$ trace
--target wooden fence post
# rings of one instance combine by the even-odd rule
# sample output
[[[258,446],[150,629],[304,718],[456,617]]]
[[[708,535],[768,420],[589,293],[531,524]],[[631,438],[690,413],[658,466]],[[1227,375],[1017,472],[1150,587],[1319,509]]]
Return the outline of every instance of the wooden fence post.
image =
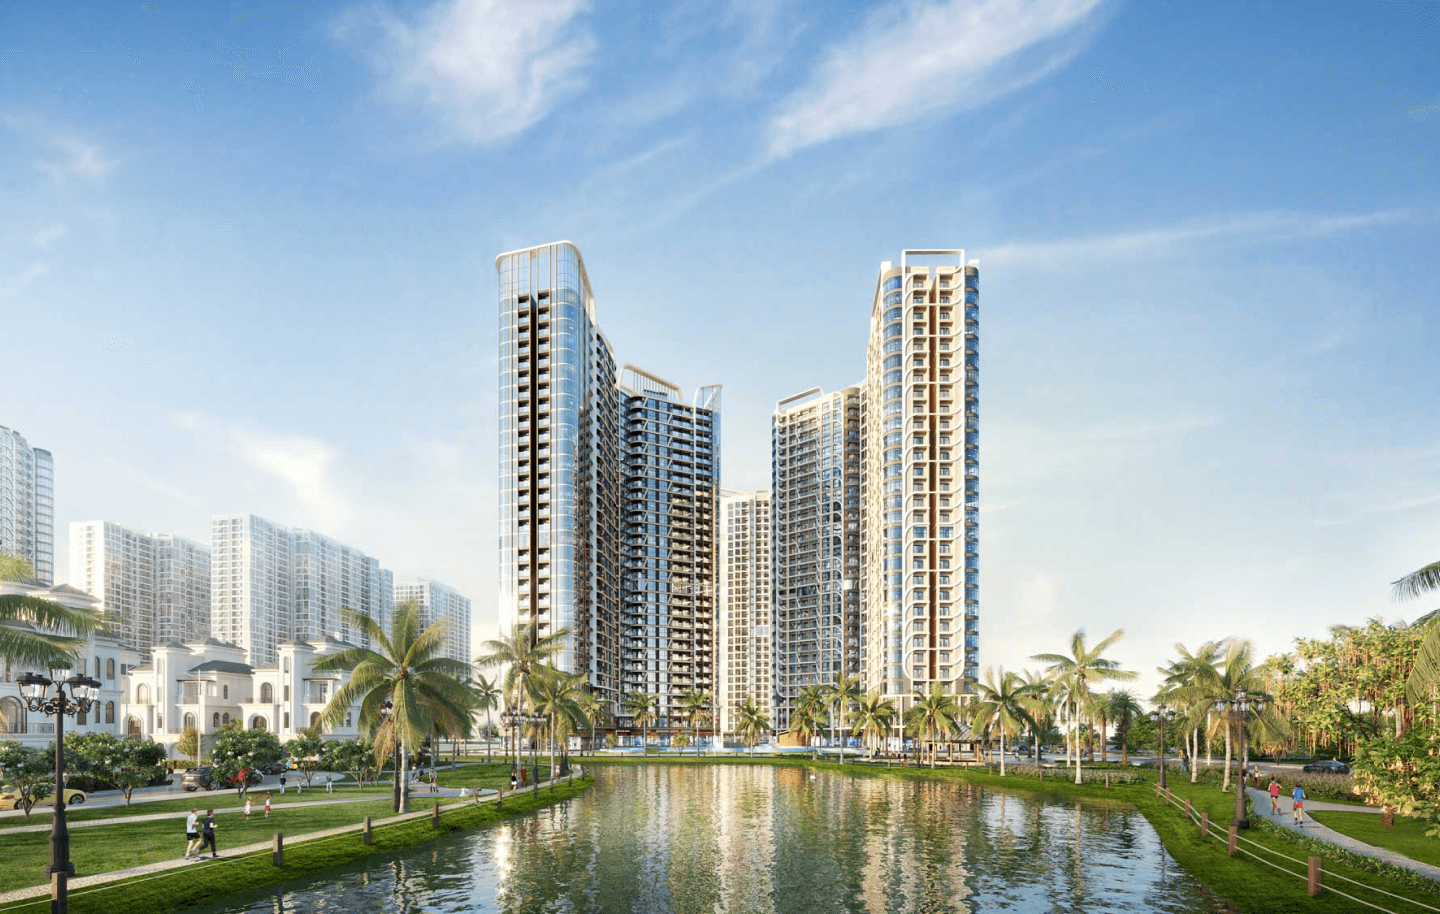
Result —
[[[1382,826],[1394,826],[1395,809],[1389,806],[1382,807],[1381,820]]]
[[[1202,811],[1200,821],[1200,837],[1208,837],[1210,822],[1208,811]]]
[[[1110,787],[1110,774],[1108,770],[1105,773],[1105,786],[1108,790]]]
[[[432,823],[434,827],[438,828],[440,824],[440,804],[438,800],[433,807],[432,805]]]
[[[1173,791],[1167,786],[1165,793],[1165,799],[1168,804],[1173,804]]]
[[[1238,826],[1232,823],[1229,828],[1228,849],[1228,856],[1234,856],[1238,849]]]
[[[367,815],[363,820],[362,835],[362,841],[364,845],[371,845],[372,841],[371,822],[371,817]]]
[[[1156,798],[1161,798],[1161,788],[1158,780],[1155,785],[1155,794]]]
[[[1308,859],[1309,868],[1308,877],[1308,893],[1310,897],[1316,897],[1320,895],[1322,890],[1322,878],[1321,857],[1317,856],[1310,856]]]
[[[279,867],[283,866],[283,833],[276,832],[273,841],[272,862],[274,866]]]
[[[1187,818],[1192,817],[1193,814],[1192,809],[1191,799],[1187,796],[1185,799],[1185,813]]]

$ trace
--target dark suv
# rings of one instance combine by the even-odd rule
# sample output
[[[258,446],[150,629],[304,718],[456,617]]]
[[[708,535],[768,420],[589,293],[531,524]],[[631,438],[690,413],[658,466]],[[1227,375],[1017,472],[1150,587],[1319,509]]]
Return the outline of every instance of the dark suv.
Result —
[[[182,777],[182,788],[189,793],[197,790],[208,790],[212,789],[211,775],[214,767],[206,765],[188,769]]]

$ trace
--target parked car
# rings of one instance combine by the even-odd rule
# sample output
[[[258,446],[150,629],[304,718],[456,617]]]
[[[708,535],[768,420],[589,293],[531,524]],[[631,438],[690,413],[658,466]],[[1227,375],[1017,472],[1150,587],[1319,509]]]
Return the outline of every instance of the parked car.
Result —
[[[1014,753],[1015,757],[1030,757],[1032,750],[1030,745],[1021,743],[1015,746]]]
[[[188,792],[199,790],[210,790],[215,786],[212,781],[213,766],[206,765],[188,769],[183,776],[181,784],[184,790]]]
[[[265,775],[277,775],[287,770],[287,764],[288,760],[282,760],[282,761],[270,763],[260,766],[261,773]]]
[[[1324,774],[1345,775],[1351,773],[1351,767],[1347,764],[1334,760],[1324,760],[1303,765],[1303,772],[1309,774]]]
[[[0,788],[0,810],[22,809],[22,802],[18,789],[11,787]],[[67,806],[82,804],[86,801],[86,795],[82,790],[66,788],[65,793],[65,802]],[[40,809],[46,806],[53,806],[53,793],[37,803],[35,808]]]

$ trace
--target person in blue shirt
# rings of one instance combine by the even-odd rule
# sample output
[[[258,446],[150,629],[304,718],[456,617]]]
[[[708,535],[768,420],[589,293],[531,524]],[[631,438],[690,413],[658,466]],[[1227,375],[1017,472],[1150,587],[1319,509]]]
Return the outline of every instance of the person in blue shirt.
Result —
[[[1303,808],[1306,795],[1303,787],[1297,784],[1292,791],[1292,810],[1294,823],[1298,826],[1303,827],[1303,819],[1304,815]]]

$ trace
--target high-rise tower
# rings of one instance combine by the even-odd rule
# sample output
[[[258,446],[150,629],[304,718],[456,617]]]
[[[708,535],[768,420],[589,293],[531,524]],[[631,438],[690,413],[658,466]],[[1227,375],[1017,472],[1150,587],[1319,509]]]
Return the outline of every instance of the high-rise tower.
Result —
[[[499,608],[502,619],[531,627],[532,636],[568,630],[563,651],[554,659],[560,670],[586,673],[591,687],[614,709],[623,696],[620,650],[620,542],[621,502],[620,411],[615,362],[610,346],[595,321],[595,305],[582,256],[574,244],[564,241],[501,254],[495,259],[499,283],[500,399]]]
[[[860,587],[861,543],[861,387],[852,386],[826,395],[817,387],[778,402],[772,421],[772,471],[774,624],[774,722],[777,729],[788,728],[794,701],[806,685],[832,685],[840,674],[855,676],[861,672],[861,610]]]
[[[751,698],[768,720],[774,721],[772,697],[774,691],[772,629],[771,492],[764,490],[749,493],[723,492],[721,502],[717,620],[716,704],[720,733],[734,733],[738,726],[738,709]]]
[[[0,425],[0,549],[17,555],[31,565],[36,583],[49,587],[54,583],[54,459],[48,450],[32,448],[18,432]]]
[[[868,350],[864,418],[864,479],[865,661],[867,686],[899,699],[903,711],[914,694],[937,684],[949,694],[966,694],[978,673],[979,596],[978,509],[979,430],[978,381],[979,269],[976,261],[967,262],[963,250],[906,250],[899,264],[882,263],[873,300]]]

